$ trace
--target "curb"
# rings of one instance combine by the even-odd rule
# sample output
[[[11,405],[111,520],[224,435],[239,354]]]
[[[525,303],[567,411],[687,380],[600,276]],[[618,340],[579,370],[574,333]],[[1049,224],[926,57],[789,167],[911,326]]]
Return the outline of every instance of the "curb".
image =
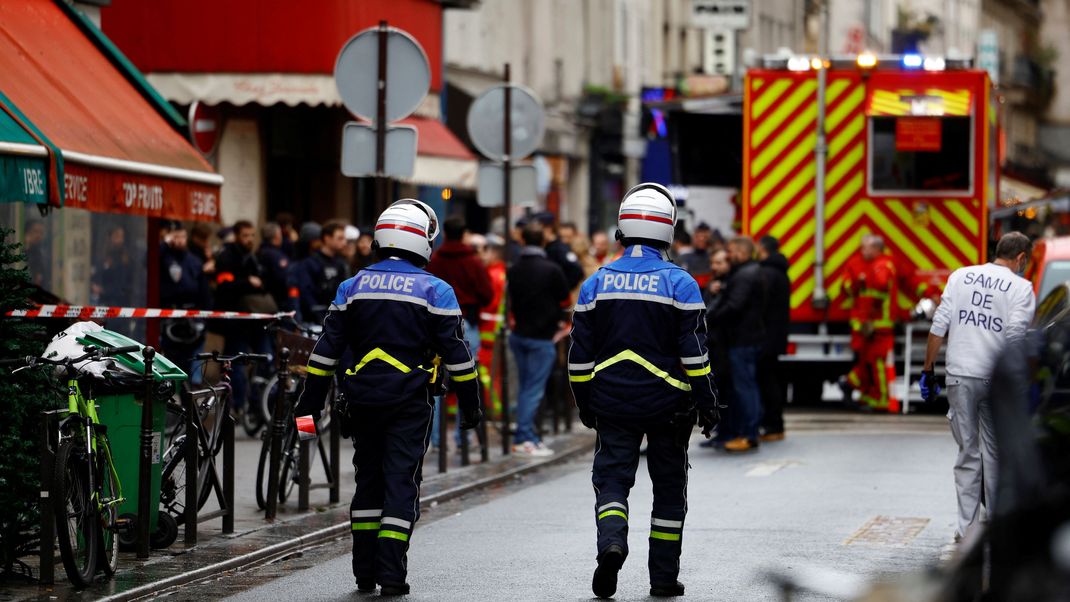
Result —
[[[99,598],[103,602],[116,602],[143,599],[177,587],[205,579],[214,575],[247,567],[343,536],[350,531],[350,523],[346,521],[327,527],[238,556],[184,573],[132,588],[123,592]],[[508,481],[515,477],[569,460],[590,450],[585,437],[580,443],[573,444],[550,457],[517,467],[492,476],[485,477],[420,498],[422,506],[448,501],[469,493]]]

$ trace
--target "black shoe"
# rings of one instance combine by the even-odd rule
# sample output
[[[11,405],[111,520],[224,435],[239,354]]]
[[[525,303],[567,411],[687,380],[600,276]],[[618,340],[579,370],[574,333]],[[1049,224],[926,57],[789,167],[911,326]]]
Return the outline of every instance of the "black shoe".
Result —
[[[592,582],[592,590],[596,597],[603,598],[610,598],[615,594],[617,583],[617,574],[623,564],[625,557],[623,548],[618,545],[611,545],[598,556],[598,566],[595,571]]]
[[[395,596],[408,595],[410,592],[410,586],[406,583],[402,583],[400,584],[382,584],[380,592],[381,596]]]
[[[376,588],[376,583],[374,578],[356,578],[357,591],[363,593],[371,593],[375,592]]]
[[[685,587],[681,582],[677,581],[676,583],[670,584],[652,585],[650,591],[650,596],[655,597],[670,597],[683,596],[685,592]]]

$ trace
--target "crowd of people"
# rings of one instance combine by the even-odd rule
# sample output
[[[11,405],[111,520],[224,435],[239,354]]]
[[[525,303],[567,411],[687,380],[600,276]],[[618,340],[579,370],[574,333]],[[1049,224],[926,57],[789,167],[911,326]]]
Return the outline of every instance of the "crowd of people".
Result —
[[[553,214],[543,211],[520,218],[504,239],[502,229],[484,234],[470,231],[461,215],[448,216],[441,225],[445,240],[434,250],[426,269],[452,286],[462,310],[468,347],[478,354],[481,380],[494,406],[501,404],[500,387],[489,371],[508,296],[511,336],[508,345],[517,369],[514,452],[539,456],[553,454],[541,441],[535,420],[555,364],[563,359],[558,344],[567,337],[580,284],[600,268],[620,258],[623,248],[604,231],[585,236],[573,223],[558,223]],[[372,230],[333,220],[322,224],[307,222],[296,227],[291,215],[282,214],[258,228],[244,219],[217,231],[199,222],[188,233],[181,222],[166,224],[160,235],[160,303],[164,308],[213,308],[221,310],[266,313],[292,310],[300,323],[321,324],[342,282],[376,261]],[[690,230],[677,226],[671,253],[674,262],[688,271],[700,285],[707,308],[712,366],[720,392],[728,407],[718,433],[708,444],[732,452],[752,450],[762,441],[783,439],[782,408],[787,391],[776,362],[787,346],[788,298],[787,259],[779,252],[776,238],[764,237],[756,244],[747,237],[726,238],[703,222]],[[207,327],[224,337],[224,353],[248,352],[271,353],[270,343],[260,323],[228,320]],[[164,329],[163,352],[188,369],[191,357],[203,347],[202,326],[177,321]],[[233,385],[236,406],[243,405],[249,394],[245,374],[236,374]],[[431,446],[440,446],[437,410]],[[506,257],[511,265],[506,279]]]

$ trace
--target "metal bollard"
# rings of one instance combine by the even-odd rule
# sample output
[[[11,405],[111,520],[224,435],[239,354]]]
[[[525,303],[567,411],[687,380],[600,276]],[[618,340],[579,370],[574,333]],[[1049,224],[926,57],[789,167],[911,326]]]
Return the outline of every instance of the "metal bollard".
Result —
[[[53,418],[55,411],[41,412],[41,426],[39,434],[40,468],[40,503],[39,508],[40,520],[39,583],[49,585],[54,584],[55,562],[55,556],[56,520],[54,512],[54,503],[51,490],[54,477],[54,468],[55,454],[52,443],[53,425]]]
[[[437,408],[439,421],[439,440],[438,467],[439,473],[445,473],[448,468],[448,443],[447,434],[448,430],[446,422],[446,402],[444,394]]]
[[[181,396],[186,415],[185,427],[184,460],[186,468],[185,477],[184,537],[185,546],[193,546],[197,544],[198,536],[198,502],[199,498],[198,483],[199,470],[198,453],[200,435],[195,418],[197,407],[191,391],[185,389]]]
[[[508,330],[504,322],[496,345],[499,356],[498,366],[501,371],[501,425],[500,429],[502,440],[502,453],[507,456],[511,453],[509,408],[510,398],[509,392],[508,363],[508,351],[507,344]]]
[[[329,502],[333,504],[340,501],[340,471],[341,437],[340,432],[341,428],[340,417],[336,411],[332,408],[333,417],[330,432],[330,440],[329,444],[330,456],[329,477],[330,481],[329,496]]]
[[[281,465],[282,438],[284,434],[287,409],[287,399],[289,380],[289,365],[290,349],[283,347],[279,354],[278,383],[271,432],[271,441],[267,497],[266,520],[272,521],[276,518],[277,512],[280,463]]]
[[[309,440],[301,440],[299,443],[298,480],[298,511],[307,511],[309,507],[309,492],[311,483],[310,468],[310,461],[309,456],[312,450]]]
[[[224,534],[234,533],[234,515],[235,511],[234,500],[235,468],[235,435],[236,421],[229,412],[225,415],[222,433],[223,437],[223,459],[224,463],[223,474],[223,495],[226,508],[222,520],[222,530]]]
[[[461,461],[461,466],[467,466],[470,464],[469,455],[470,448],[469,441],[469,433],[466,431],[461,431],[460,447]],[[459,403],[458,401],[457,421],[459,422],[461,417]]]
[[[149,544],[150,528],[149,522],[150,512],[151,475],[153,460],[153,417],[154,393],[153,364],[156,351],[150,346],[145,346],[142,351],[146,382],[146,393],[142,405],[139,463],[139,474],[136,553],[138,559],[149,559],[150,548]]]
[[[485,463],[489,461],[489,446],[487,424],[490,415],[490,411],[484,403],[485,414],[485,418],[482,420],[477,428],[477,437],[480,444],[480,450],[481,462]]]

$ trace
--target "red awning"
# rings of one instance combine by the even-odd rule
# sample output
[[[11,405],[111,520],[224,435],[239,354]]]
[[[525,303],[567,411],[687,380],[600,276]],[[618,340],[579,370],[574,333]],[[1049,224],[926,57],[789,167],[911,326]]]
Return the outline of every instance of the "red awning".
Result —
[[[65,165],[65,205],[93,210],[179,219],[218,220],[221,178],[108,58],[53,0],[23,0],[0,4],[0,91],[62,152]]]
[[[409,181],[421,185],[471,190],[476,188],[477,181],[478,163],[473,153],[440,121],[421,117],[409,117],[398,123],[417,127],[417,154],[413,176]]]
[[[419,155],[443,157],[468,160],[472,160],[476,158],[464,144],[447,128],[445,124],[437,120],[419,117],[410,117],[397,122],[406,125],[411,125],[417,128],[418,133],[417,140],[417,151]]]

